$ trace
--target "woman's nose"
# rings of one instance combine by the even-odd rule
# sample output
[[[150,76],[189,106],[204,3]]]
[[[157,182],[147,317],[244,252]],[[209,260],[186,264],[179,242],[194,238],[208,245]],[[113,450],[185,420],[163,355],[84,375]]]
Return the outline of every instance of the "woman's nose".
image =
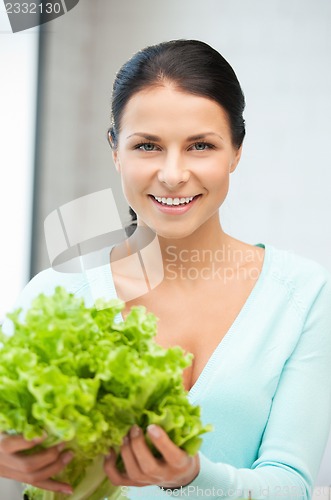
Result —
[[[179,184],[184,183],[188,181],[190,175],[188,170],[184,164],[184,159],[179,155],[171,155],[164,161],[158,172],[158,180],[163,183],[172,188],[176,187]]]

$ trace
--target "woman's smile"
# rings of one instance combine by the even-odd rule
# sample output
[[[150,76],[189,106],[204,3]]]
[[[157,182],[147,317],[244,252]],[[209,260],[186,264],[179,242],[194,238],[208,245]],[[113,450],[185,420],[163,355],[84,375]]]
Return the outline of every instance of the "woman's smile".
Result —
[[[167,197],[169,198],[163,197],[156,197],[152,195],[149,195],[152,202],[157,208],[159,210],[163,213],[171,215],[181,215],[189,211],[195,205],[198,200],[202,195],[202,194],[191,197],[177,197],[173,198]]]

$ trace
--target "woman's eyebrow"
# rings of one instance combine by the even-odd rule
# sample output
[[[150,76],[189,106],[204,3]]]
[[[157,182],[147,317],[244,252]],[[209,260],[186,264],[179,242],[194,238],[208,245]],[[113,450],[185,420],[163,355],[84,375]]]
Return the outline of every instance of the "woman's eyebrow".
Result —
[[[186,139],[189,141],[195,141],[199,140],[204,139],[208,136],[212,136],[210,135],[216,136],[222,140],[223,141],[224,139],[218,134],[214,132],[205,132],[207,133],[202,133],[197,135],[191,136]]]
[[[139,136],[145,138],[146,140],[155,141],[159,141],[162,139],[159,137],[154,135],[143,133],[138,132],[133,134],[132,134],[127,137],[127,139],[134,136]]]
[[[213,132],[205,132],[207,133],[202,133],[188,137],[186,141],[195,141],[199,140],[207,138],[206,137],[211,135],[216,136],[222,140],[223,141],[224,140],[220,135]],[[158,136],[157,136],[141,132],[137,132],[128,136],[127,139],[134,136],[139,136],[151,141],[159,141],[162,139]]]

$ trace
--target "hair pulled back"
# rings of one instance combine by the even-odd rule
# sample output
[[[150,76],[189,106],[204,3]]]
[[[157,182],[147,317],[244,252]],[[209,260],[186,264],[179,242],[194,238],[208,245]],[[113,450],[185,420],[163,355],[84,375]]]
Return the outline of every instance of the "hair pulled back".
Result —
[[[113,86],[111,115],[112,125],[108,132],[109,141],[113,149],[117,149],[118,141],[118,136],[121,129],[121,121],[126,105],[135,94],[147,88],[162,85],[169,83],[179,90],[195,95],[211,99],[220,105],[227,112],[233,145],[239,149],[245,136],[245,122],[243,116],[245,105],[245,98],[238,80],[233,69],[220,53],[204,42],[195,40],[173,40],[144,48],[138,52],[128,61],[122,67],[117,74]],[[136,215],[130,206],[130,213],[134,222]]]

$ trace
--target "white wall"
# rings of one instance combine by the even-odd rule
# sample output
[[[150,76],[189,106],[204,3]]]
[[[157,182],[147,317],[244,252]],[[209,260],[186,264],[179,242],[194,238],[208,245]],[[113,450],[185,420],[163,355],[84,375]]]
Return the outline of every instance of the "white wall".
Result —
[[[32,194],[34,136],[35,120],[36,82],[38,37],[38,30],[29,30],[24,33],[12,34],[9,21],[4,10],[4,4],[0,2],[0,69],[1,73],[0,82],[0,324],[6,312],[11,310],[20,292],[29,279],[31,210]],[[22,496],[21,484],[0,478],[0,498],[4,500],[20,500]]]
[[[2,2],[0,8],[0,126],[0,324],[6,312],[12,309],[19,293],[29,278],[31,213],[35,127],[36,80],[37,64],[38,33],[36,29],[22,33],[12,34],[7,16]]]

